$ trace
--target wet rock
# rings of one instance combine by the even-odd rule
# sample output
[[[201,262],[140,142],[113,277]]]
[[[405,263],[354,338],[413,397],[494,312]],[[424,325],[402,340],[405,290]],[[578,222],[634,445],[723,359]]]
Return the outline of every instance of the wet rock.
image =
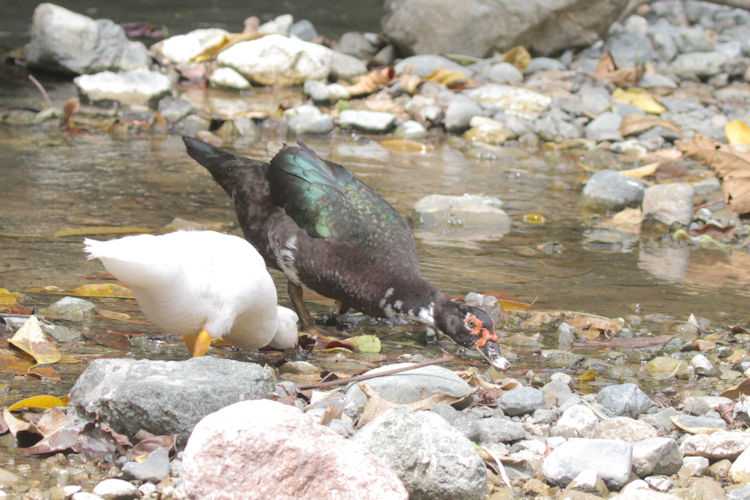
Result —
[[[423,78],[429,75],[438,69],[442,68],[464,72],[467,76],[471,76],[468,69],[453,61],[442,56],[426,54],[408,57],[404,58],[395,65],[396,74],[402,74],[408,72],[415,74]]]
[[[159,113],[170,123],[174,123],[179,121],[188,115],[197,111],[194,105],[189,101],[183,99],[179,99],[168,96],[159,101],[158,108]]]
[[[450,101],[445,111],[445,127],[447,132],[460,132],[468,128],[470,121],[474,116],[481,115],[482,110],[478,104],[464,95],[456,94]]]
[[[306,19],[303,19],[296,22],[291,26],[289,31],[289,35],[297,38],[301,40],[310,42],[318,36],[318,34],[312,22]]]
[[[645,26],[641,28],[636,27],[626,25],[623,30],[614,29],[607,38],[605,44],[605,49],[611,53],[614,59],[620,67],[632,67],[638,64],[643,64],[647,61],[653,61],[656,57],[656,53],[652,44],[646,32]],[[645,24],[645,19],[639,16],[631,16],[628,21],[631,23],[636,20],[642,21]]]
[[[597,423],[589,433],[587,437],[603,439],[617,439],[628,442],[634,442],[656,437],[658,433],[654,427],[647,423],[641,420],[635,420],[631,418],[619,416],[604,420]]]
[[[508,128],[504,123],[493,119],[482,116],[474,116],[469,122],[470,129],[464,133],[464,138],[470,141],[474,141],[481,142],[493,145],[500,145],[504,143],[508,140],[516,137],[517,133]]]
[[[384,33],[402,54],[458,53],[479,57],[487,57],[496,51],[504,52],[517,45],[524,45],[533,53],[548,55],[561,52],[566,49],[583,47],[603,37],[611,23],[616,19],[626,4],[624,0],[588,2],[585,9],[576,1],[522,3],[510,1],[500,1],[489,3],[472,0],[462,0],[457,3],[444,4],[423,0],[395,0],[385,4],[385,13],[382,23]],[[436,26],[442,27],[439,31],[434,30]]]
[[[169,454],[167,448],[159,447],[149,453],[146,459],[141,462],[129,462],[123,465],[122,470],[125,476],[132,479],[143,481],[149,481],[157,483],[170,474],[170,467]]]
[[[498,405],[508,416],[518,416],[531,413],[537,409],[543,408],[545,404],[544,397],[541,391],[532,387],[525,386],[504,392],[497,400]]]
[[[202,132],[208,131],[211,125],[211,121],[209,118],[195,114],[190,114],[178,122],[173,127],[173,131],[178,134],[184,135],[195,136]]]
[[[594,412],[587,406],[581,404],[572,406],[566,409],[556,423],[550,430],[550,435],[569,438],[580,437],[588,437],[590,433],[598,422],[598,418]]]
[[[707,78],[719,74],[728,58],[721,53],[715,52],[694,52],[681,54],[669,65],[669,72],[679,77],[684,78],[696,77]]]
[[[535,133],[544,140],[557,142],[561,142],[565,140],[579,138],[583,133],[583,127],[578,123],[574,122],[571,116],[559,108],[552,108],[547,114],[540,119],[535,121],[533,125]]]
[[[434,394],[443,394],[459,398],[463,398],[472,392],[472,388],[462,379],[452,371],[438,366],[426,366],[420,368],[382,377],[367,380],[367,384],[382,397],[394,403],[403,404],[413,403]],[[347,398],[356,403],[358,407],[363,407],[367,399],[365,395],[356,384],[351,384],[347,390]],[[369,375],[409,365],[401,363],[381,366],[365,373]]]
[[[246,90],[251,88],[251,84],[243,76],[233,69],[228,67],[221,67],[212,72],[209,78],[209,83],[214,87],[242,90]]]
[[[590,122],[585,128],[585,134],[586,138],[598,141],[608,140],[612,141],[623,140],[619,132],[619,128],[622,121],[622,117],[616,113],[610,112],[605,112],[600,115]]]
[[[501,209],[502,203],[499,199],[485,196],[466,194],[462,196],[453,196],[433,194],[418,200],[414,207],[421,225],[430,228],[448,225],[468,227],[477,226],[490,226],[504,232],[510,231],[510,220],[506,213]]]
[[[422,124],[414,120],[406,120],[398,125],[394,130],[392,135],[396,138],[409,139],[419,139],[428,136],[427,131]]]
[[[648,361],[642,368],[642,372],[648,375],[655,380],[666,380],[674,378],[687,379],[689,375],[687,361],[666,356],[659,356]]]
[[[405,408],[393,408],[383,413],[362,428],[352,439],[385,462],[403,482],[411,499],[423,499],[484,498],[487,490],[487,479],[484,464],[471,442],[435,413],[425,411],[413,413]]]
[[[591,469],[586,469],[580,473],[570,482],[566,488],[566,492],[574,490],[593,493],[605,497],[610,493],[605,483],[595,470]]]
[[[332,58],[332,51],[325,46],[273,34],[256,40],[241,42],[221,52],[217,57],[217,64],[232,67],[253,83],[272,86],[289,86],[301,84],[308,80],[319,80],[327,78],[331,70]]]
[[[545,361],[545,363],[548,368],[572,368],[581,364],[585,358],[583,355],[564,350],[550,349],[544,349],[541,353],[542,357]]]
[[[750,435],[746,433],[731,431],[721,431],[710,434],[699,434],[687,436],[680,445],[681,452],[686,456],[699,456],[714,460],[727,458],[733,460],[750,445]]]
[[[334,127],[333,119],[328,115],[322,112],[318,114],[309,114],[305,113],[294,116],[288,121],[289,131],[296,135],[325,135],[332,131]]]
[[[658,184],[647,188],[644,193],[642,208],[644,225],[654,221],[668,228],[686,226],[692,221],[694,189],[690,184],[672,183],[670,184]]]
[[[107,71],[89,75],[80,75],[73,80],[80,94],[89,101],[96,101],[111,100],[121,102],[128,105],[147,104],[152,101],[156,101],[171,91],[171,82],[169,78],[161,73],[144,69],[135,69],[129,71],[118,73]]]
[[[361,60],[350,55],[335,51],[332,53],[332,64],[330,76],[331,80],[343,80],[352,81],[357,77],[367,74],[368,70],[366,64]]]
[[[633,470],[636,475],[641,478],[652,475],[669,475],[676,474],[683,465],[682,455],[680,451],[678,443],[673,439],[665,437],[655,437],[635,442],[633,446],[632,458],[633,464]]]
[[[320,81],[313,80],[309,80],[304,83],[303,88],[305,94],[309,96],[317,103],[322,103],[335,102],[342,99],[348,100],[350,96],[346,88],[339,84],[326,84]]]
[[[617,416],[627,416],[636,418],[656,405],[636,384],[630,383],[623,384],[607,386],[597,394],[596,401],[604,407],[610,415]]]
[[[551,102],[551,98],[539,93],[526,89],[500,84],[487,84],[474,89],[467,89],[464,93],[467,97],[489,109],[495,111],[503,110],[510,113],[529,118],[535,118],[547,108]]]
[[[508,83],[513,83],[517,84],[523,82],[523,74],[513,65],[506,62],[502,62],[490,65],[482,71],[476,76],[476,79],[486,82],[503,84]]]
[[[141,498],[140,497],[138,489],[132,484],[121,479],[111,478],[113,479],[106,479],[98,483],[93,489],[93,493],[104,499],[111,499],[124,500]]]
[[[638,179],[631,178],[613,170],[601,170],[592,175],[588,180],[582,194],[582,202],[585,207],[593,209],[614,210],[620,210],[627,207],[640,205],[646,186]]]
[[[149,49],[158,59],[176,64],[186,64],[193,60],[200,55],[216,49],[226,43],[226,38],[229,32],[223,29],[217,28],[208,28],[204,29],[197,29],[184,34],[173,36],[158,42]]]
[[[542,466],[542,472],[546,480],[550,483],[564,487],[584,470],[591,469],[597,472],[611,490],[619,490],[625,485],[629,478],[631,466],[632,445],[621,441],[613,440],[581,439],[572,439],[555,448],[546,458]]]
[[[32,22],[31,35],[27,56],[29,66],[46,70],[78,74],[91,73],[107,70],[129,70],[148,67],[149,59],[145,46],[141,43],[129,41],[122,27],[107,19],[95,20],[50,3],[41,3],[35,8]]]
[[[63,297],[52,304],[46,309],[46,314],[59,319],[74,321],[83,321],[89,318],[94,314],[96,307],[92,302],[80,298],[72,297]]]
[[[141,428],[157,435],[177,434],[183,440],[187,438],[195,424],[204,416],[211,412],[240,400],[269,397],[274,387],[273,379],[268,371],[255,364],[210,357],[200,357],[181,361],[161,361],[118,359],[105,359],[93,360],[76,382],[70,393],[71,398],[70,407],[79,418],[87,419],[97,415],[116,430],[132,436]],[[232,380],[233,384],[226,384],[226,380]]]
[[[362,110],[345,110],[340,113],[338,122],[340,127],[345,128],[353,128],[370,132],[383,133],[389,131],[395,122],[396,116],[390,113]]]
[[[397,476],[377,458],[357,444],[316,423],[294,407],[266,400],[235,403],[207,416],[200,421],[191,435],[184,452],[182,477],[187,495],[192,498],[206,498],[212,496],[234,497],[238,491],[252,491],[254,496],[265,498],[297,497],[303,491],[312,492],[324,499],[341,497],[407,499],[407,493]]]
[[[673,428],[673,425],[670,418],[677,415],[677,411],[672,407],[668,407],[661,411],[651,414],[641,415],[640,419],[659,429],[662,434],[670,432]]]
[[[479,437],[478,441],[485,444],[492,443],[508,443],[528,438],[530,436],[521,423],[502,417],[492,417],[480,419],[475,423],[478,430]]]

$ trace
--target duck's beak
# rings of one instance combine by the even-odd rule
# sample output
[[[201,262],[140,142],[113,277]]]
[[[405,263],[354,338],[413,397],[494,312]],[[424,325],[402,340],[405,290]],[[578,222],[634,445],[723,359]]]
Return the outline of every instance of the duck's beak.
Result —
[[[499,346],[495,341],[488,340],[481,346],[477,345],[477,349],[484,358],[495,368],[502,371],[507,370],[511,365],[509,361],[501,354]]]

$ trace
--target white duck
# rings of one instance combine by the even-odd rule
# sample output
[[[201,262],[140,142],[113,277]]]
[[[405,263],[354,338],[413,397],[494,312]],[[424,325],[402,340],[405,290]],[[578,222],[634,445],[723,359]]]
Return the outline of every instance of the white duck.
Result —
[[[84,240],[85,250],[89,259],[99,259],[110,273],[131,288],[140,308],[149,319],[167,332],[182,335],[193,356],[204,355],[213,340],[220,338],[241,348],[255,348],[267,346],[283,349],[296,346],[298,331],[297,327],[298,317],[294,311],[278,305],[276,288],[262,258],[252,245],[242,238],[210,231],[180,231],[157,236],[145,234],[106,241]]]

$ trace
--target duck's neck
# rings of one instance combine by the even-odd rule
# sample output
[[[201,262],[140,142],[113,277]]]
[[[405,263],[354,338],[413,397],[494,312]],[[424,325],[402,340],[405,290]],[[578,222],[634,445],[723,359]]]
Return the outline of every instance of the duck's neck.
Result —
[[[378,304],[384,316],[389,317],[402,316],[434,327],[436,311],[440,309],[447,299],[442,291],[420,277],[404,283],[395,284],[387,289]]]

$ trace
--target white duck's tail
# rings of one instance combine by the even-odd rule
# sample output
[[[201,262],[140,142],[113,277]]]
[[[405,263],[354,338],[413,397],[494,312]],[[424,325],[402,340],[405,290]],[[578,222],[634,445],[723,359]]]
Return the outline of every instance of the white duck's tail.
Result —
[[[147,286],[160,279],[160,275],[168,274],[169,267],[163,260],[163,252],[156,242],[156,236],[144,234],[105,241],[99,241],[87,238],[83,240],[84,250],[89,260],[99,259],[107,270],[119,280],[130,286]]]

